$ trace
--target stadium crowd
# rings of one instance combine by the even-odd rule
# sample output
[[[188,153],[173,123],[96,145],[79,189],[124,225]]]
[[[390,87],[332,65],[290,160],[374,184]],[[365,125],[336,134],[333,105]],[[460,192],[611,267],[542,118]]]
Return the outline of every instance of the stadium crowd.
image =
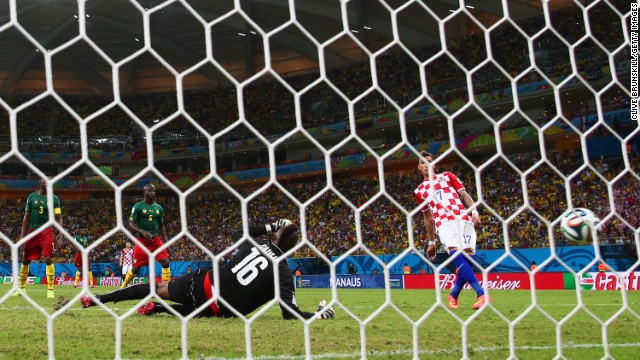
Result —
[[[602,73],[601,68],[609,66],[609,59],[593,38],[610,51],[617,49],[624,40],[620,28],[620,20],[609,6],[594,6],[589,13],[590,37],[585,37],[583,13],[575,6],[552,13],[552,24],[557,34],[548,29],[541,34],[537,34],[545,25],[544,16],[538,16],[519,21],[516,25],[506,22],[490,33],[492,51],[496,60],[511,77],[528,72],[519,85],[544,79],[536,72],[528,70],[533,64],[549,79],[561,79],[571,74],[571,68],[568,64],[568,49],[558,36],[571,44],[580,43],[575,49],[578,72],[588,83],[611,75]],[[24,140],[21,151],[58,151],[77,148],[79,144],[79,128],[74,118],[49,97],[27,108],[18,114],[18,136]],[[245,109],[247,120],[265,136],[282,134],[296,125],[292,94],[274,79],[266,78],[245,87]],[[213,135],[238,119],[236,88],[229,86],[222,86],[214,90],[184,91],[184,103],[186,111],[207,132]],[[405,106],[422,95],[418,66],[405,52],[389,50],[376,58],[376,69],[382,89],[400,106]],[[92,143],[90,149],[103,151],[145,149],[144,133],[121,106],[112,106],[109,110],[91,120],[87,128],[89,136],[111,139]],[[347,122],[347,106],[343,99],[325,84],[320,84],[301,97],[302,120],[304,128],[309,129],[319,126]],[[457,99],[467,100],[466,78],[464,72],[452,61],[441,55],[432,64],[437,65],[437,72],[427,72],[429,94],[437,103],[444,104]],[[175,113],[178,109],[175,93],[157,93],[123,96],[122,103],[145,124],[151,126]],[[327,78],[352,99],[371,86],[369,63],[365,61],[327,71]],[[487,57],[483,33],[478,29],[466,37],[450,40],[447,46],[452,55],[468,69],[484,61]],[[156,142],[155,147],[194,146],[196,129],[178,117],[158,129],[153,135],[166,140]],[[473,74],[474,94],[504,89],[509,86],[508,80],[496,66],[486,66]],[[84,119],[114,100],[103,97],[82,97],[62,94],[62,98]],[[356,118],[389,111],[390,107],[381,96],[369,96],[355,104]],[[317,78],[319,74],[315,73],[284,78],[294,89],[299,90]],[[421,61],[425,61],[442,50],[438,44],[410,50]],[[225,143],[256,137],[244,128],[227,133],[222,139]],[[520,30],[530,36],[537,35],[534,42],[535,64],[530,63],[525,39]],[[0,133],[8,133],[8,117],[4,111],[0,111]],[[630,59],[627,50],[616,54],[616,63]],[[27,97],[6,100],[12,105],[27,101]],[[614,6],[625,7],[614,0]],[[590,74],[600,74],[592,79]]]
[[[579,152],[553,152],[548,162],[535,165],[539,159],[536,154],[522,154],[508,157],[510,164],[502,159],[494,161],[481,172],[482,203],[479,207],[484,222],[478,229],[478,249],[498,249],[506,246],[507,240],[502,230],[503,222],[508,222],[508,245],[517,248],[550,247],[550,242],[547,224],[557,219],[567,207],[565,181],[560,175],[569,176],[573,206],[590,208],[605,221],[600,236],[600,242],[613,244],[633,241],[632,228],[640,227],[640,209],[637,205],[640,193],[640,183],[630,175],[619,178],[611,185],[616,212],[609,218],[609,196],[606,181],[612,181],[625,167],[619,159],[595,162],[594,169],[581,168],[582,158]],[[407,229],[406,215],[401,208],[411,212],[417,206],[411,192],[421,181],[419,173],[411,168],[402,171],[385,174],[386,196],[382,196],[362,207],[380,192],[380,179],[373,175],[353,177],[335,175],[335,191],[326,190],[325,178],[304,179],[283,184],[292,197],[301,203],[309,203],[305,211],[307,240],[326,256],[340,254],[357,245],[355,208],[361,208],[362,245],[357,253],[367,250],[375,254],[399,253],[409,246],[409,234],[424,233],[417,228]],[[186,229],[193,238],[215,254],[223,252],[230,244],[231,233],[242,222],[240,201],[225,191],[193,194],[187,200]],[[81,228],[86,229],[92,242],[104,235],[117,225],[113,199],[63,200],[63,216],[66,230],[73,235]],[[249,221],[268,223],[282,217],[300,221],[299,206],[288,196],[271,186],[247,204]],[[90,256],[93,262],[117,262],[117,257],[127,238],[120,230],[91,251]],[[22,202],[8,201],[0,210],[0,215],[5,220],[0,231],[13,241],[17,238],[23,214]],[[172,261],[207,259],[206,253],[187,236],[180,236],[169,248]],[[167,229],[170,237],[176,237],[182,230],[178,198],[165,192],[157,201],[165,208]],[[464,163],[454,163],[452,169],[462,179],[473,198],[479,199],[474,182],[474,171]],[[55,262],[72,262],[76,248],[69,242],[55,251]],[[520,173],[533,165],[535,169],[525,177],[530,207],[525,204]],[[552,229],[556,246],[567,246],[556,225]],[[307,245],[294,256],[303,257],[317,257],[316,253]],[[0,261],[9,261],[11,252],[5,243],[0,248]],[[129,207],[137,200],[133,197],[126,197],[122,214],[128,214]],[[416,238],[414,245],[420,251],[424,245],[423,239]],[[413,226],[421,226],[419,211],[413,219]],[[241,193],[246,196],[257,189],[245,189]],[[390,200],[397,202],[401,209]]]

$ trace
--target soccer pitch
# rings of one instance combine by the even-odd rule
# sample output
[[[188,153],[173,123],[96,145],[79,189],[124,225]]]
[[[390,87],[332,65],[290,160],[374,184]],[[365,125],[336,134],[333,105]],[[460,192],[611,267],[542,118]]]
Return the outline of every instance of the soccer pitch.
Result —
[[[551,359],[560,351],[567,359],[591,359],[605,357],[604,343],[608,343],[610,355],[616,359],[636,359],[640,346],[638,335],[640,331],[640,293],[626,292],[627,309],[623,310],[623,297],[620,291],[585,291],[581,293],[584,307],[580,308],[576,291],[539,291],[535,293],[538,307],[532,307],[532,293],[528,291],[492,291],[493,305],[479,312],[471,310],[474,294],[466,289],[460,296],[460,309],[451,312],[443,307],[433,308],[437,294],[432,290],[392,290],[387,306],[385,290],[338,289],[338,299],[342,305],[334,304],[336,318],[332,320],[316,320],[309,328],[311,352],[314,358],[331,359],[369,358],[384,359],[413,359],[413,338],[417,337],[419,357],[423,359],[460,359],[463,334],[466,331],[468,351],[472,359],[504,359],[512,355],[520,359]],[[255,358],[279,358],[296,359],[305,357],[304,324],[300,321],[282,321],[279,307],[275,304],[263,315],[252,322],[250,332],[241,319],[191,319],[186,326],[189,358],[243,358],[247,357],[245,335],[250,334],[252,354]],[[54,319],[52,323],[56,359],[110,359],[116,356],[116,320],[99,306],[83,310],[77,300],[69,309]],[[9,297],[0,306],[0,359],[48,358],[46,316],[21,297]],[[135,313],[122,321],[122,344],[120,356],[127,359],[173,359],[182,357],[182,324],[179,318],[167,315],[141,317]],[[331,299],[330,289],[299,289],[297,293],[298,304],[302,310],[313,311],[321,299]],[[45,286],[28,286],[28,294],[50,315],[59,299],[46,299]],[[119,315],[137,307],[136,301],[108,304]],[[79,294],[79,290],[68,287],[56,287],[56,295],[69,299]],[[510,353],[510,323],[513,323],[514,353]],[[113,288],[99,288],[97,293],[109,292]],[[10,288],[5,286],[0,289],[0,297]],[[414,328],[410,321],[422,322]],[[562,339],[559,348],[556,340],[560,335]],[[361,346],[366,342],[366,350],[361,353]],[[605,333],[602,323],[607,324]]]

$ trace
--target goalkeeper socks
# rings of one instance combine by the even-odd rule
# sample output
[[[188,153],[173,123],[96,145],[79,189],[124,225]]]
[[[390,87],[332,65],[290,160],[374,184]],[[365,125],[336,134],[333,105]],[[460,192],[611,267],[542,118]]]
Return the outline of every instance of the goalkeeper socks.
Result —
[[[162,281],[165,282],[169,282],[171,279],[171,271],[169,267],[167,265],[166,269],[164,266],[162,269]]]
[[[133,274],[132,270],[129,270],[129,271],[126,275],[121,286],[121,290],[129,285],[133,279],[135,275]]]
[[[46,272],[48,290],[53,290],[54,284],[55,268],[53,262],[52,264],[46,265],[46,267],[45,274]]]
[[[79,270],[77,271],[76,272],[74,284],[74,286],[78,286],[79,284],[81,273]]]
[[[484,295],[484,290],[480,285],[474,274],[472,269],[465,257],[456,250],[451,252],[451,256],[454,256],[454,262],[458,270],[458,277],[469,283],[476,292],[478,296]]]
[[[26,287],[26,284],[29,271],[29,265],[22,264],[20,269],[19,282],[19,287],[23,289]]]
[[[144,284],[139,284],[113,291],[113,292],[102,295],[97,295],[96,297],[101,303],[113,302],[142,299],[149,295],[150,291],[150,284],[146,283]]]

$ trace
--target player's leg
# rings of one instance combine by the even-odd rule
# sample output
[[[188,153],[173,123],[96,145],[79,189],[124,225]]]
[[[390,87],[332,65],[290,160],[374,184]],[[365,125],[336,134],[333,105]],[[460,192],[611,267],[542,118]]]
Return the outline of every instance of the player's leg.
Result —
[[[151,285],[147,282],[142,284],[138,284],[116,290],[106,294],[100,295],[96,295],[96,297],[100,302],[104,303],[143,299],[151,293]],[[156,287],[156,293],[161,299],[176,301],[176,300],[170,298],[168,288],[168,283],[158,283]],[[82,296],[81,299],[83,307],[95,306],[96,304],[87,296]],[[177,278],[173,281],[180,282],[184,280],[181,278]]]
[[[462,275],[461,277],[456,264],[456,271],[457,275],[456,277],[456,281],[453,288],[448,297],[448,307],[452,309],[456,309],[459,307],[458,302],[458,298],[460,293],[464,286],[467,282]],[[458,250],[454,247],[453,249],[449,249],[449,253],[452,254]]]
[[[170,295],[169,286],[173,286],[176,294],[180,291],[182,283],[189,283],[189,280],[180,278],[180,282],[176,279],[170,283],[168,282],[163,282],[158,284],[156,291],[159,297],[163,299],[175,301],[183,301],[182,296],[176,296],[176,299],[171,299]],[[141,306],[138,310],[138,314],[147,316],[159,313],[175,314],[159,302],[151,302]],[[172,304],[170,307],[183,316],[187,316],[193,311],[193,307],[181,304]]]
[[[151,302],[139,308],[137,312],[141,315],[150,315],[158,313],[164,313],[175,314],[176,312],[183,316],[188,316],[205,303],[208,299],[205,289],[205,280],[209,276],[209,272],[198,269],[195,272],[173,279],[167,283],[160,283],[156,292],[160,298],[170,300],[176,303],[169,306],[168,307],[158,302]],[[205,308],[196,315],[198,317],[205,317],[214,316],[213,312],[209,308]],[[210,281],[206,283],[210,285]],[[160,285],[167,285],[160,287]]]
[[[166,248],[160,252],[156,256],[156,260],[161,263],[162,268],[162,272],[161,277],[163,282],[168,282],[171,280],[171,276],[170,263],[168,259],[169,257],[167,249]],[[153,248],[152,252],[161,247],[163,243],[160,236],[157,236],[152,239],[152,244],[150,248]]]
[[[93,274],[91,270],[90,271],[89,269],[88,274],[89,287],[94,288],[98,287],[94,283],[94,279]]]
[[[162,264],[162,281],[165,282],[169,282],[171,279],[171,275],[170,264],[169,260],[165,258],[158,261]]]
[[[22,293],[26,292],[26,284],[29,272],[29,269],[31,260],[27,260],[27,250],[25,245],[24,254],[24,258],[20,268],[19,279],[19,290],[11,295],[12,296],[18,296]]]
[[[53,290],[54,286],[55,271],[55,267],[51,257],[53,253],[53,247],[55,240],[55,236],[52,228],[50,228],[45,230],[40,234],[41,238],[42,253],[41,255],[45,257],[45,262],[46,266],[45,270],[47,281],[47,298],[55,298]]]
[[[140,267],[148,265],[148,257],[144,250],[139,247],[141,246],[135,245],[133,252],[133,262],[134,264],[124,277],[123,284],[122,282],[121,288],[127,287],[138,273],[140,269]],[[139,241],[147,241],[142,238],[138,238]]]
[[[29,272],[30,268],[30,262],[34,260],[39,260],[41,257],[41,250],[40,243],[38,237],[40,235],[35,235],[37,236],[27,241],[24,246],[23,251],[23,261],[20,268],[19,279],[19,291],[13,294],[12,296],[16,296],[26,291],[26,285]]]
[[[470,226],[465,222],[449,222],[441,226],[438,230],[438,234],[442,243],[447,247],[455,265],[457,270],[457,278],[456,283],[450,294],[448,299],[450,308],[457,308],[458,304],[457,300],[461,290],[466,283],[469,283],[479,296],[484,295],[484,292],[474,274],[471,266],[465,257],[461,254],[459,249],[469,250],[474,246],[476,241],[475,232],[472,225]]]
[[[130,300],[137,300],[142,299],[149,295],[151,291],[150,284],[146,283],[142,284],[138,284],[116,290],[106,294],[100,295],[96,295],[96,297],[99,301],[103,303],[116,302]],[[96,305],[91,299],[91,298],[85,295],[81,297],[81,301],[83,305],[83,307],[87,307]],[[159,289],[161,284],[157,284]]]
[[[77,251],[75,255],[74,264],[76,268],[76,270],[74,282],[74,287],[79,289],[80,285],[79,284],[81,276],[82,264],[82,253],[81,253]]]
[[[50,298],[55,298],[53,290],[54,289],[55,273],[55,267],[52,260],[50,256],[46,256],[48,257],[45,257],[45,262],[46,266],[45,270],[47,281],[47,297]]]
[[[132,266],[128,265],[124,265],[122,268],[122,273],[121,271],[122,277],[123,282],[125,278],[127,273],[132,269]]]
[[[488,296],[485,296],[484,290],[475,276],[470,263],[467,258],[463,257],[460,253],[458,257],[463,259],[466,264],[464,272],[466,272],[465,279],[476,292],[477,298],[472,307],[474,309],[478,309],[484,305],[489,300]],[[471,259],[475,256],[476,238],[477,240],[475,228],[472,222],[461,222],[460,224],[462,236],[460,239],[462,248],[468,255]]]
[[[140,269],[141,268],[137,266],[133,266],[126,274],[122,283],[121,288],[122,289],[126,287],[131,283],[133,279],[138,273]]]
[[[478,282],[478,285],[482,291],[482,294],[481,294],[477,292],[478,294],[476,301],[473,305],[472,308],[474,309],[478,309],[482,307],[486,302],[490,302],[490,298],[488,295],[484,294],[484,291]],[[472,252],[468,254],[471,258],[475,260],[476,256],[475,252]]]

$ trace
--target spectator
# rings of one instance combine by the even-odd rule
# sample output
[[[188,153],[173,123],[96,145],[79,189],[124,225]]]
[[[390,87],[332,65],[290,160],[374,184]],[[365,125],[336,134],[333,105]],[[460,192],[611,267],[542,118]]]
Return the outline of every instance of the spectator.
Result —
[[[403,274],[411,274],[412,270],[411,272],[411,268],[406,262],[403,267]]]
[[[347,270],[347,274],[350,275],[357,275],[357,270],[353,263],[349,263]]]

